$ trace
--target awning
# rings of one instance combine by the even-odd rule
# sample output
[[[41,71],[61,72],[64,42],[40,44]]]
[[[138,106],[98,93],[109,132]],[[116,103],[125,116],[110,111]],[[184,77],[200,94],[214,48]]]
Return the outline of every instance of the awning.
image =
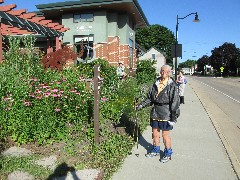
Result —
[[[26,10],[22,9],[23,10],[11,10],[17,6],[14,4],[10,4],[12,5],[8,5],[0,6],[0,23],[3,25],[7,25],[1,27],[2,33],[2,35],[13,35],[17,34],[21,35],[21,33],[28,32],[30,32],[26,34],[33,34],[43,35],[47,37],[58,37],[63,36],[63,32],[64,32],[70,29],[66,28],[58,23],[54,23],[50,20],[45,20],[45,16],[38,16],[34,13],[26,13]],[[3,3],[3,0],[0,0],[0,3]]]

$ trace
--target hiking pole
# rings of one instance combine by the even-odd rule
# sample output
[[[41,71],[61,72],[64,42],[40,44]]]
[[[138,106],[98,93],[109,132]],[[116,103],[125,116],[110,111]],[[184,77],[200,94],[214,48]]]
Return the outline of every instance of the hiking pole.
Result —
[[[137,100],[135,97],[134,102],[134,109],[135,113],[134,124],[134,139],[136,140],[137,146],[137,151],[138,149],[139,139],[138,141],[139,138],[138,125],[137,110]],[[134,154],[138,157],[139,155],[139,153]]]

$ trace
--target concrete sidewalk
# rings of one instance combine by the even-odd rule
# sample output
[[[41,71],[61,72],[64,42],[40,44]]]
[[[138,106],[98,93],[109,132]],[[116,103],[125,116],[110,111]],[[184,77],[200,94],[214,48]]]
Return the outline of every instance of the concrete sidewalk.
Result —
[[[185,104],[181,106],[181,115],[171,134],[172,140],[172,147],[173,151],[172,160],[164,164],[159,161],[159,157],[149,158],[145,157],[146,152],[152,149],[151,127],[148,127],[143,133],[139,140],[139,146],[137,150],[136,145],[133,149],[133,154],[127,157],[119,171],[113,175],[112,180],[135,180],[158,179],[173,179],[182,180],[191,179],[228,180],[226,179],[233,180],[238,179],[233,169],[224,147],[212,123],[200,101],[191,88],[188,83],[185,90]],[[161,141],[161,152],[164,148],[163,144]],[[139,153],[139,157],[135,155]]]

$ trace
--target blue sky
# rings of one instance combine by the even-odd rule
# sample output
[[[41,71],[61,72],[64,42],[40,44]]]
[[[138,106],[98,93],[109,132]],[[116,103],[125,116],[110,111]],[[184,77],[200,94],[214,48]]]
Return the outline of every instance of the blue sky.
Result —
[[[235,43],[238,48],[240,48],[240,0],[171,0],[138,0],[150,24],[158,24],[162,25],[166,27],[175,33],[177,15],[182,18],[189,14],[193,12],[198,12],[200,22],[196,23],[192,22],[194,18],[194,14],[182,20],[179,20],[178,38],[178,42],[183,45],[183,56],[180,62],[184,61],[188,59],[192,59],[196,60],[205,55],[211,56],[211,50],[222,45],[224,42]]]
[[[240,48],[240,0],[170,0],[138,0],[138,1],[144,12],[150,24],[159,24],[165,26],[175,34],[177,14],[181,18],[191,13],[198,12],[200,23],[193,23],[194,15],[192,15],[182,20],[179,20],[178,40],[183,46],[183,56],[180,62],[182,62],[188,59],[192,59],[196,60],[205,55],[211,56],[211,50],[222,45],[224,42],[235,43],[238,48]],[[16,4],[18,9],[28,9],[29,12],[36,10],[35,4],[44,4],[54,2],[63,2],[67,0],[23,0],[19,1],[15,0],[5,0],[5,4]]]

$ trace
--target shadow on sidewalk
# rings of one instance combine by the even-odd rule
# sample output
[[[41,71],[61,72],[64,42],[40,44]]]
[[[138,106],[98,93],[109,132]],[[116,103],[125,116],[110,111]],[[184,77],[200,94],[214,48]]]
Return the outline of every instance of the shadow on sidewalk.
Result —
[[[63,177],[66,177],[68,172],[70,172],[71,173],[74,180],[79,180],[79,179],[76,174],[75,172],[75,168],[74,167],[70,167],[65,163],[63,163],[59,165],[55,170],[47,179],[47,180],[60,179],[58,180],[62,179],[66,179]]]
[[[140,145],[145,148],[148,153],[152,148],[152,144],[147,141],[146,140],[142,135],[141,133],[139,136],[139,145]]]

